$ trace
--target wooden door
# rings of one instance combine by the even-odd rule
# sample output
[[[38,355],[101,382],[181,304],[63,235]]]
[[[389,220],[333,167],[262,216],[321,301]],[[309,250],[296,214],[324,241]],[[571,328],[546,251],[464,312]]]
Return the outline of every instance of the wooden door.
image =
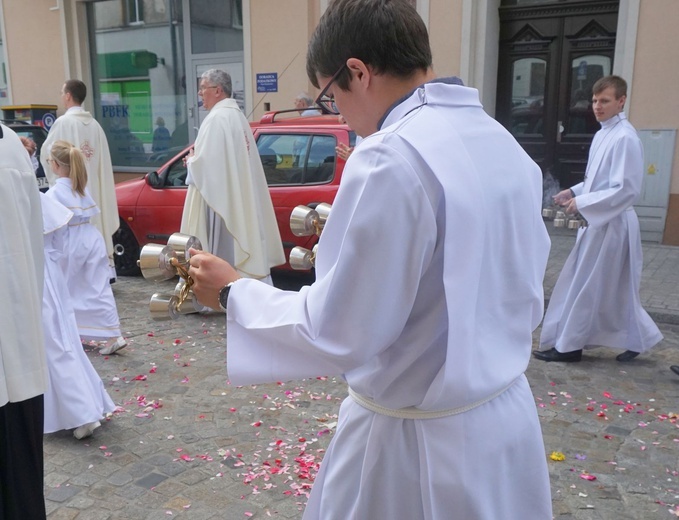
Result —
[[[592,86],[598,78],[612,73],[618,5],[618,1],[556,1],[525,5],[516,0],[500,7],[501,20],[496,118],[512,133],[545,173],[551,173],[565,189],[583,180],[589,147],[593,135],[599,128],[591,109]]]

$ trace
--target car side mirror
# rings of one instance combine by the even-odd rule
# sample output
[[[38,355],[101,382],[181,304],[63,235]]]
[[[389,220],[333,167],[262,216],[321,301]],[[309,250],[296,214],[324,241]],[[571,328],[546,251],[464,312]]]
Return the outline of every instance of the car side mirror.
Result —
[[[162,180],[156,171],[152,171],[147,174],[145,178],[147,184],[152,187],[155,188],[161,188],[163,184]]]

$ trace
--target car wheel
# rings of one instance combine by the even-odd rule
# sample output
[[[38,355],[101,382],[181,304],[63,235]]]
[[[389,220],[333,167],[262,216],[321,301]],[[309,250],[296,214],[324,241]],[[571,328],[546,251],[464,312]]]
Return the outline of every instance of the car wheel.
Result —
[[[127,224],[121,220],[120,227],[113,235],[114,255],[114,259],[117,275],[122,276],[135,276],[140,274],[141,272],[137,264],[139,258],[140,250],[139,245],[134,235]]]

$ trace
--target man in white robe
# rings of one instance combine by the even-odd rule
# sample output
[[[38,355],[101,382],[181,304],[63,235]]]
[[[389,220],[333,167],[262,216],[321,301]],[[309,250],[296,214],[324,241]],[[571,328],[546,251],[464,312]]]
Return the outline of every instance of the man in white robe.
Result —
[[[643,149],[636,131],[623,112],[627,88],[626,82],[618,76],[606,76],[593,85],[593,111],[602,127],[593,138],[584,181],[555,195],[555,202],[565,207],[567,214],[581,214],[589,225],[579,229],[576,243],[565,263],[553,291],[541,331],[540,349],[533,354],[536,358],[546,361],[576,362],[581,360],[583,347],[602,346],[626,350],[615,358],[626,363],[662,340],[662,334],[641,304],[639,292],[643,262],[638,218],[633,207],[640,193],[643,177]]]
[[[232,385],[341,374],[349,385],[350,396],[341,405],[337,430],[328,449],[305,511],[304,519],[336,519],[445,520],[551,519],[550,487],[543,442],[534,400],[524,374],[530,357],[532,332],[539,324],[543,307],[542,284],[550,241],[541,217],[541,171],[506,130],[484,112],[475,89],[463,87],[455,78],[437,80],[431,67],[431,53],[425,25],[408,0],[336,0],[330,4],[311,39],[306,63],[310,81],[323,89],[319,99],[329,111],[339,110],[363,141],[348,159],[338,194],[319,242],[315,283],[294,294],[239,277],[229,265],[204,252],[190,258],[196,293],[202,303],[227,307],[227,367]]]
[[[0,263],[3,269],[3,296],[0,300],[0,517],[4,520],[45,519],[45,507],[43,495],[43,395],[47,387],[47,370],[42,329],[39,325],[42,316],[43,258],[42,217],[40,199],[30,158],[17,135],[4,125],[0,126],[0,239],[4,245],[0,254]]]
[[[55,121],[41,150],[41,161],[50,185],[56,184],[56,177],[47,163],[53,143],[58,140],[64,140],[71,143],[80,149],[85,157],[88,177],[87,188],[102,213],[91,220],[92,222],[103,235],[111,269],[111,279],[115,278],[113,235],[119,227],[119,219],[112,164],[107,138],[99,123],[82,107],[87,91],[85,84],[79,80],[69,78],[62,87],[62,101],[67,111]]]
[[[285,263],[283,247],[261,161],[251,129],[232,94],[231,78],[225,71],[210,69],[201,75],[199,92],[209,113],[202,123],[194,147],[187,160],[188,174],[187,178],[188,190],[182,217],[181,232],[198,237],[205,249],[234,265],[241,275],[271,283],[270,268]]]

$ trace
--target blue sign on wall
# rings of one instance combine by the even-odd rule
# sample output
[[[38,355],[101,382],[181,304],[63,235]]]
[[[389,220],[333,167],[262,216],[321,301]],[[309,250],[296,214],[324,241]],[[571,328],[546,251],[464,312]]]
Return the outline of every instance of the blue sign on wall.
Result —
[[[278,92],[278,77],[277,73],[256,73],[256,84],[258,93],[265,92]]]

